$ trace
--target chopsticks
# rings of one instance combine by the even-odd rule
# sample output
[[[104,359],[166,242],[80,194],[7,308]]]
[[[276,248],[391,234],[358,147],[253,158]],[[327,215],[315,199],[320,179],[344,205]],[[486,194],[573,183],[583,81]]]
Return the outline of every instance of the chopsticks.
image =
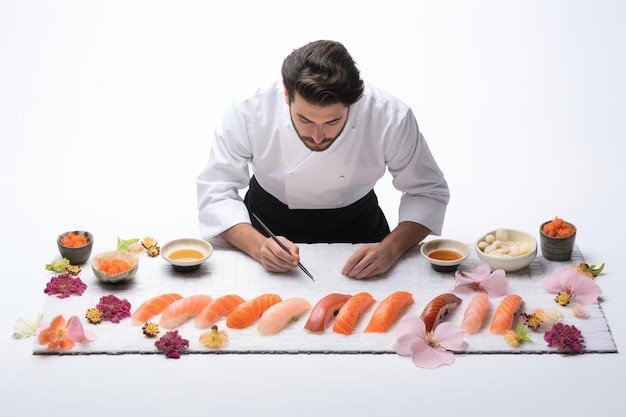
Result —
[[[274,234],[262,221],[256,214],[252,213],[251,213],[270,237],[283,249],[287,252],[289,252],[288,248],[279,240],[277,238]],[[299,262],[298,261],[298,266],[311,280],[315,281],[314,277],[310,274],[308,270]]]

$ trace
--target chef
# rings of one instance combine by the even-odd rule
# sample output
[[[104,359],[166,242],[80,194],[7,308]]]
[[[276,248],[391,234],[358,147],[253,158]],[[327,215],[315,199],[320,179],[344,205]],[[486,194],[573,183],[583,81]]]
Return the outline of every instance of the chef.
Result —
[[[341,273],[348,277],[359,279],[372,277],[386,272],[400,257],[430,234],[440,235],[449,198],[447,182],[433,157],[409,107],[385,91],[363,82],[356,64],[344,46],[337,42],[323,40],[309,43],[293,51],[283,62],[280,81],[231,106],[215,132],[208,163],[197,179],[197,189],[200,231],[205,240],[222,239],[257,260],[268,271],[285,272],[297,267],[300,259],[297,243],[363,243],[346,261]],[[392,174],[394,187],[401,193],[398,224],[391,231],[373,188],[387,170]],[[287,250],[266,235],[256,219],[251,214],[258,216],[280,240]],[[244,199],[238,192],[247,187]]]

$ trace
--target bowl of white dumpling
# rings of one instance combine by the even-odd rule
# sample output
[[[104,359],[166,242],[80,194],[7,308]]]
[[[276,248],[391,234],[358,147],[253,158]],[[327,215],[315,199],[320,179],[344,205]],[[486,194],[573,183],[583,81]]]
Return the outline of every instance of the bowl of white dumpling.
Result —
[[[476,251],[479,258],[487,263],[491,266],[492,270],[501,269],[507,272],[512,272],[521,270],[529,266],[535,258],[537,254],[537,242],[534,236],[528,233],[517,230],[505,228],[499,228],[488,232],[481,236],[476,242]]]

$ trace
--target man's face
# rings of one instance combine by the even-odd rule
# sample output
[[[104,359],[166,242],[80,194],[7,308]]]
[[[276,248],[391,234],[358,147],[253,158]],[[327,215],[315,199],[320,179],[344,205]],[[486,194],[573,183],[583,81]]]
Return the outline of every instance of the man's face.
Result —
[[[297,92],[294,99],[291,103],[286,92],[285,94],[286,101],[289,106],[292,123],[298,135],[306,147],[313,151],[323,151],[329,148],[336,139],[341,133],[347,121],[349,107],[341,103],[338,103],[323,107],[312,104],[303,99]]]

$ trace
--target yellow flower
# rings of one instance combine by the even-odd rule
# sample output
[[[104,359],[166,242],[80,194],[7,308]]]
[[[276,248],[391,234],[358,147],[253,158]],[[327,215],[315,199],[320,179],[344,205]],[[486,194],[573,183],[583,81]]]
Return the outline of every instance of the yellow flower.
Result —
[[[215,325],[213,325],[210,331],[204,333],[200,335],[199,340],[204,346],[211,348],[218,348],[226,346],[229,342],[229,336],[225,330],[218,331],[218,327]]]

